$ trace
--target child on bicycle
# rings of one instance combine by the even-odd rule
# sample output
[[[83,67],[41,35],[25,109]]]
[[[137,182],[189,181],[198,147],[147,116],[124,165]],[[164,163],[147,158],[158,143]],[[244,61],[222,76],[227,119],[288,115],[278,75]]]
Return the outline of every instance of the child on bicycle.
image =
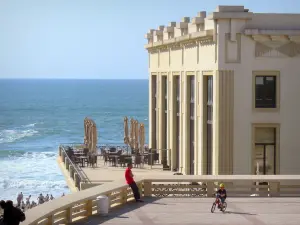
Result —
[[[225,186],[222,182],[219,186],[220,188],[217,192],[217,196],[221,201],[221,206],[220,204],[218,208],[222,209],[223,205],[223,202],[224,204],[226,197],[227,199],[227,195],[226,191]]]

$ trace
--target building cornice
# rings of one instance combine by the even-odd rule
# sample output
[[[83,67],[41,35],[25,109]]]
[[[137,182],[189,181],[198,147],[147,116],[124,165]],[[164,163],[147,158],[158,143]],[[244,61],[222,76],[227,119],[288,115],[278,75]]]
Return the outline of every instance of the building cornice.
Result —
[[[282,30],[276,29],[278,30],[260,29],[245,29],[244,32],[245,35],[249,36],[255,40],[256,41],[289,41],[300,42],[300,29],[290,30]]]
[[[195,43],[195,44],[200,41],[205,40],[212,40],[213,38],[213,36],[214,30],[204,30],[206,31],[201,31],[189,34],[182,36],[176,37],[171,39],[154,42],[147,44],[143,47],[149,51],[152,50],[156,50],[161,49],[179,47]]]

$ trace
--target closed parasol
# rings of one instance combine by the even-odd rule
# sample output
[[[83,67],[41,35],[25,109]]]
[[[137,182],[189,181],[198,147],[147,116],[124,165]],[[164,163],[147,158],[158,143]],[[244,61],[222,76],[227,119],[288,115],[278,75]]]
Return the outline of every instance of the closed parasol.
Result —
[[[129,143],[129,139],[128,134],[129,136],[128,131],[128,118],[126,117],[124,117],[124,144],[128,145]]]
[[[92,145],[90,151],[91,152],[96,153],[97,151],[97,138],[98,140],[97,135],[98,135],[97,131],[97,127],[95,122],[93,120],[92,131]]]
[[[144,153],[145,137],[145,128],[143,123],[141,123],[139,129],[139,144],[141,153]]]
[[[134,128],[135,132],[134,130],[134,147],[135,149],[139,149],[139,123],[136,119],[135,121]]]
[[[134,147],[134,120],[132,117],[130,120],[130,131],[129,144],[132,150]]]

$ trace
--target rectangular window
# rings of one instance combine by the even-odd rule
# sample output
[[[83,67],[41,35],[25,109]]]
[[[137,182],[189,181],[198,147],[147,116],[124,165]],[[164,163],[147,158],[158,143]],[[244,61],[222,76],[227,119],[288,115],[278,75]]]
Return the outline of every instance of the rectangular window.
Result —
[[[152,80],[152,123],[150,124],[152,127],[152,141],[151,139],[152,144],[152,148],[156,149],[157,138],[156,134],[157,134],[156,130],[156,126],[157,120],[156,121],[157,107],[157,77],[154,75],[151,76]]]
[[[277,107],[276,100],[277,102],[276,90],[277,92],[276,87],[277,77],[275,76],[262,76],[258,75],[256,76],[255,77],[255,108],[275,108]]]

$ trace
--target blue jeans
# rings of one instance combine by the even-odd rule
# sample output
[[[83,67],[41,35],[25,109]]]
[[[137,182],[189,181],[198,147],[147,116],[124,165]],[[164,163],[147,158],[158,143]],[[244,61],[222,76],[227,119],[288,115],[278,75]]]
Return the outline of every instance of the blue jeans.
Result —
[[[219,197],[223,205],[223,203],[224,203],[226,198],[224,197]]]
[[[219,194],[218,197],[221,201],[222,205],[225,201],[226,197],[221,197]]]

